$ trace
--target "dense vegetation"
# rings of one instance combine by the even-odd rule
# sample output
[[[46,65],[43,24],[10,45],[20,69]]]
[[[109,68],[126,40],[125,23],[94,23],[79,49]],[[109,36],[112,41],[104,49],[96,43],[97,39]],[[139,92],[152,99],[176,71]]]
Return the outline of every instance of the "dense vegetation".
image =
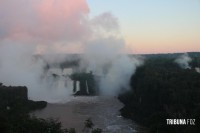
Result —
[[[39,101],[37,102],[29,100],[28,101],[27,93],[28,89],[25,87],[13,87],[9,86],[9,87],[0,84],[0,132],[3,133],[66,133],[69,131],[65,129],[62,129],[61,124],[61,123],[56,120],[50,119],[44,120],[46,119],[40,119],[29,115],[29,112],[37,109],[41,109],[45,107],[47,103],[43,101]]]
[[[196,53],[192,53],[193,60],[190,64],[192,69],[181,69],[174,61],[176,56],[155,56],[147,58],[144,65],[138,68],[136,72],[131,78],[130,85],[131,83],[132,90],[123,94],[118,97],[126,106],[120,110],[123,116],[131,119],[149,128],[150,132],[155,133],[155,132],[164,133],[174,132],[181,133],[185,133],[200,132],[200,73],[197,73],[194,68],[199,67],[200,63],[200,56]],[[179,125],[177,126],[167,125],[166,119],[196,119],[196,126],[186,125]]]

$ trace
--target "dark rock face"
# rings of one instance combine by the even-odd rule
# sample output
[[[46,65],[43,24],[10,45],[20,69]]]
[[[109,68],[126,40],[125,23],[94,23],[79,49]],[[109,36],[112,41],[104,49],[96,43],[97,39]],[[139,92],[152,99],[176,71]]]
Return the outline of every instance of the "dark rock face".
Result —
[[[18,100],[28,100],[28,94],[27,96],[28,91],[27,87],[23,86],[14,87],[10,86],[6,87],[8,86],[1,85],[0,88],[0,100],[13,100],[11,101]]]
[[[39,101],[35,102],[28,99],[28,91],[27,87],[15,87],[11,86],[7,87],[0,83],[0,133],[51,133],[66,133],[68,129],[62,129],[62,126],[60,122],[56,120],[51,119],[47,119],[47,120],[34,117],[34,116],[29,115],[30,112],[37,109],[41,109],[47,106],[47,102],[43,101]]]
[[[73,86],[73,91],[75,94],[76,95],[97,95],[98,93],[98,86],[96,82],[95,81],[95,77],[92,73],[92,72],[88,73],[76,73],[71,75],[70,78],[74,81]],[[77,84],[79,81],[79,86],[80,90],[77,90]]]
[[[47,106],[47,102],[43,101],[40,101],[36,102],[28,99],[28,91],[27,87],[23,86],[19,86],[15,87],[11,86],[4,86],[1,82],[0,87],[0,112],[8,111],[11,112],[15,110],[17,112],[29,112],[31,110],[41,109]]]

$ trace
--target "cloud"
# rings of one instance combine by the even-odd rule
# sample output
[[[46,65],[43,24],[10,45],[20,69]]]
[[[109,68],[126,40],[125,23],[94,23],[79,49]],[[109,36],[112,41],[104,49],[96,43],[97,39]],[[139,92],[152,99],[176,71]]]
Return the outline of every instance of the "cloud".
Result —
[[[96,39],[108,37],[113,36],[113,37],[120,36],[119,27],[117,18],[110,13],[109,12],[103,13],[93,18],[89,18],[89,8],[85,0],[22,0],[0,0],[1,4],[0,5],[0,40],[11,40],[29,45],[34,45],[35,53],[50,53],[71,52],[71,51],[78,52],[83,52],[84,48],[88,41],[92,41]]]
[[[72,50],[79,53],[81,51],[86,55],[82,57],[82,62],[80,66],[82,70],[92,71],[96,74],[102,76],[101,78],[100,85],[102,94],[118,94],[121,88],[128,88],[130,76],[136,71],[137,66],[141,65],[141,61],[136,58],[131,58],[127,55],[123,53],[125,49],[125,42],[120,33],[120,29],[117,18],[111,13],[107,12],[99,15],[93,18],[89,18],[89,9],[86,0],[6,0],[0,0],[0,76],[1,74],[0,81],[7,85],[26,85],[29,89],[29,97],[35,100],[60,101],[64,99],[71,94],[72,86],[69,84],[67,88],[59,85],[67,80],[61,76],[58,78],[53,78],[51,71],[46,71],[44,68],[48,65],[45,63],[59,63],[66,59],[64,56],[57,56],[57,53],[68,53]],[[40,59],[36,59],[33,55],[38,53],[45,55],[46,61]],[[58,68],[59,73],[62,70]]]
[[[191,68],[189,64],[192,60],[187,53],[184,53],[184,54],[178,57],[175,61],[181,68],[186,69],[190,69]]]
[[[45,42],[70,41],[74,41],[82,39],[87,35],[88,31],[86,19],[89,12],[88,6],[85,0],[72,0],[74,1],[68,0],[1,0],[0,9],[0,30],[1,28],[0,38],[3,39],[7,38],[8,39],[32,41],[41,42]]]
[[[109,12],[104,12],[106,13],[101,14],[98,16],[97,16],[91,20],[91,24],[93,27],[91,28],[94,28],[94,32],[98,34],[98,35],[105,36],[115,36],[120,33],[119,30],[120,32],[120,28],[118,23],[118,19]]]

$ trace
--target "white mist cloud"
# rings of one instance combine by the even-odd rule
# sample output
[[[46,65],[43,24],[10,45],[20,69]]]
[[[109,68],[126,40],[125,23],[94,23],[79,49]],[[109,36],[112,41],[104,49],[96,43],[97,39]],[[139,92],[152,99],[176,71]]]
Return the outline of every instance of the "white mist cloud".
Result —
[[[91,71],[95,74],[99,76],[100,76],[100,90],[101,94],[106,95],[116,95],[118,94],[125,89],[129,89],[129,85],[130,79],[132,75],[136,70],[137,67],[143,64],[143,60],[139,58],[135,57],[130,57],[127,55],[123,53],[124,47],[125,49],[125,44],[122,40],[114,38],[106,38],[105,40],[97,41],[96,43],[96,41],[86,47],[86,55],[83,59],[84,63],[87,63],[82,65],[84,71],[86,68],[87,72]]]
[[[96,74],[100,76],[100,93],[104,95],[116,95],[125,90],[125,89],[129,89],[129,82],[132,75],[136,70],[136,68],[144,62],[140,59],[135,57],[130,57],[126,54],[124,52],[126,48],[126,45],[124,40],[119,31],[120,27],[119,26],[116,18],[111,15],[113,14],[107,13],[106,13],[94,19],[96,23],[99,22],[96,26],[93,22],[93,27],[97,26],[97,28],[95,28],[95,32],[99,33],[97,39],[95,36],[94,39],[89,41],[87,45],[85,47],[85,52],[86,56],[82,59],[87,63],[82,65],[82,67],[88,71],[92,71]],[[101,25],[101,27],[99,30],[99,25]]]
[[[108,71],[101,79],[100,85],[101,89],[101,93],[105,95],[115,95],[119,94],[119,93],[124,91],[130,89],[129,86],[131,76],[135,73],[137,67],[141,65],[142,63],[141,61],[135,58],[129,58],[129,57],[125,55],[124,55],[119,56],[119,57],[112,60],[110,69]]]
[[[128,88],[130,76],[135,72],[137,66],[142,63],[136,58],[131,58],[124,54],[125,46],[125,42],[123,38],[120,34],[120,28],[117,19],[110,13],[104,13],[91,19],[88,17],[89,13],[89,9],[86,0],[19,0],[0,0],[0,76],[0,81],[7,85],[24,85],[28,87],[29,91],[29,98],[36,100],[46,100],[50,102],[55,102],[65,100],[68,96],[72,94],[72,87],[71,83],[60,75],[55,78],[50,71],[45,71],[46,63],[59,63],[66,59],[65,56],[53,56],[58,53],[68,53],[72,49],[78,49],[78,51],[83,51],[85,55],[82,59],[82,63],[80,67],[87,70],[91,70],[96,74],[102,76],[100,83],[101,92],[104,94],[117,94],[121,88]],[[45,61],[39,58],[35,59],[33,55],[37,53],[43,54]],[[60,85],[67,81],[67,87]]]
[[[200,68],[196,67],[195,69],[197,73],[200,73]]]
[[[37,100],[46,100],[50,102],[58,102],[66,99],[66,97],[70,95],[70,90],[72,90],[72,88],[70,85],[67,90],[64,86],[58,88],[58,85],[60,81],[55,79],[49,74],[45,74],[44,68],[46,64],[43,60],[34,58],[34,57],[31,53],[33,52],[31,47],[25,47],[24,49],[24,44],[18,44],[14,42],[8,41],[4,42],[6,43],[1,42],[0,57],[0,82],[8,86],[10,85],[15,86],[27,86],[28,88],[28,95],[30,99]]]
[[[184,54],[178,57],[175,61],[180,67],[184,69],[188,69],[189,68],[190,70],[191,66],[190,68],[189,64],[192,60],[187,53],[184,53]]]
[[[50,63],[54,62],[59,63],[65,59],[62,57],[53,57],[48,55],[51,54],[60,53],[63,49],[67,49],[72,46],[70,45],[79,44],[85,40],[90,33],[87,22],[88,21],[87,14],[89,13],[89,9],[85,0],[41,0],[0,0],[0,76],[0,82],[2,82],[6,85],[20,85],[29,87],[28,94],[31,99],[38,100],[45,100],[52,102],[61,101],[71,94],[72,87],[69,83],[66,89],[61,83],[65,82],[61,76],[58,78],[54,78],[49,71],[43,71],[47,64],[41,59],[36,59],[33,55],[37,53],[47,54],[46,58]]]
[[[62,40],[73,41],[77,39],[79,40],[86,35],[88,29],[85,26],[84,20],[87,18],[87,14],[89,13],[89,9],[85,0],[72,0],[74,1],[68,0],[1,0],[0,9],[0,16],[1,20],[0,27],[4,31],[1,37],[2,38],[6,37],[18,39],[25,39],[28,37],[33,40],[34,39],[39,39],[45,41],[55,41]]]

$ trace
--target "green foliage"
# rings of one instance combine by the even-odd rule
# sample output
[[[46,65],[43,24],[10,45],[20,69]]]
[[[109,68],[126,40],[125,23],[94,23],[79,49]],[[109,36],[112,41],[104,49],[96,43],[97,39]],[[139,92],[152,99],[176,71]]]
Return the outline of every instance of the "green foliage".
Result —
[[[87,128],[91,128],[92,129],[94,125],[92,121],[90,120],[92,119],[87,119],[84,124],[85,124],[86,129]]]
[[[94,129],[93,129],[91,133],[102,133],[102,129],[98,128]]]
[[[69,131],[68,129],[66,133],[76,133],[75,129],[74,128],[70,128]]]
[[[122,115],[132,119],[150,128],[150,132],[183,132],[183,131],[188,133],[195,132],[200,129],[198,126],[191,127],[187,126],[177,127],[170,127],[166,125],[166,119],[173,118],[196,118],[198,121],[200,113],[198,109],[200,108],[200,74],[193,69],[181,69],[174,61],[175,58],[149,58],[144,65],[140,67],[132,77],[130,83],[133,91],[122,94],[118,98],[126,105],[121,111]],[[192,68],[195,68],[198,63],[196,57],[193,61]],[[196,123],[197,125],[200,123]]]
[[[27,95],[27,88],[25,87],[10,87],[4,86],[0,83],[0,132],[3,133],[74,133],[74,132],[66,130],[67,129],[62,129],[61,123],[56,120],[52,119],[41,119],[34,117],[30,117],[29,112],[37,109],[41,109],[47,106],[47,102],[41,101],[36,102],[34,101],[28,100]]]
[[[95,126],[91,119],[90,118],[86,120],[85,119],[84,125],[85,125],[83,130],[84,132],[87,131],[85,132],[98,133],[102,133],[102,129],[98,128],[95,128],[94,130],[94,126]]]

